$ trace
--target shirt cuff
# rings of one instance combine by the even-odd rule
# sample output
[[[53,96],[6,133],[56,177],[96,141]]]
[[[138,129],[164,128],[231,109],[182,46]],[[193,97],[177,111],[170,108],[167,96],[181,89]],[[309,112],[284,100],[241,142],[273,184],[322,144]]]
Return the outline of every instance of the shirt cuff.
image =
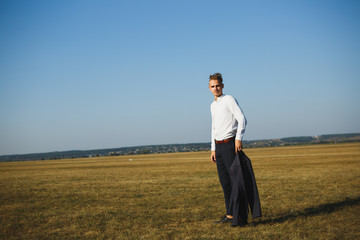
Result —
[[[215,151],[215,142],[216,141],[212,140],[211,145],[211,151]]]

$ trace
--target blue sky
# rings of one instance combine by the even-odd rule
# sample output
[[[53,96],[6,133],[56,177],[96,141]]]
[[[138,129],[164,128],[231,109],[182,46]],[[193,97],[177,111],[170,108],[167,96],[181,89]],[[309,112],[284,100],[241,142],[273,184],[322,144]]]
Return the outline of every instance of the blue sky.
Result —
[[[208,89],[208,76],[215,72],[222,72],[224,79],[224,92],[237,98],[248,120],[247,128],[244,140],[262,139],[340,133],[360,132],[360,1],[307,0],[291,1],[284,0],[264,1],[97,1],[90,0],[66,1],[24,1],[1,0],[0,8],[0,155],[70,150],[81,150],[156,144],[210,142],[210,104],[214,100]]]

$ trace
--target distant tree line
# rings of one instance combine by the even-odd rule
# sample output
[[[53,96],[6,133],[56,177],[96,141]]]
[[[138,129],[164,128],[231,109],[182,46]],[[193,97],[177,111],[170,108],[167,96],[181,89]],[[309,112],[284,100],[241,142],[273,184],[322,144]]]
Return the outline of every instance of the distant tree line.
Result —
[[[49,160],[79,158],[86,158],[104,156],[134,155],[141,154],[167,153],[182,152],[210,151],[210,142],[205,143],[174,144],[126,147],[106,149],[88,150],[77,150],[56,152],[28,154],[8,155],[0,156],[0,162],[11,161]],[[355,142],[360,141],[360,133],[352,133],[350,134],[336,134],[313,136],[308,136],[290,137],[278,139],[243,141],[244,148],[269,147],[311,144],[331,143],[350,142]]]

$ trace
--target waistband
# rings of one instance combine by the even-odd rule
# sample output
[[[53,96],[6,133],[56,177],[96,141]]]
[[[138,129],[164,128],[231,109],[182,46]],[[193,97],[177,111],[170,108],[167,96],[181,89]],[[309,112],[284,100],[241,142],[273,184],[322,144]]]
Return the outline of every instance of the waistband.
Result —
[[[233,137],[219,141],[215,140],[216,145],[217,144],[220,144],[227,143],[235,139],[235,137]]]

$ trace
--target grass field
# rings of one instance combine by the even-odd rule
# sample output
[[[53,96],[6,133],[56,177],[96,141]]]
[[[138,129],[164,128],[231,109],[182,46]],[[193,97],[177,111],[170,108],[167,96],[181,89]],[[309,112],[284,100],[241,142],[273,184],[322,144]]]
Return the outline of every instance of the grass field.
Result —
[[[209,159],[209,152],[145,155],[27,162],[0,163],[0,239],[360,239],[360,143],[336,144],[250,149],[243,150],[251,159],[256,177],[262,206],[263,215],[262,219],[251,220],[246,227],[231,228],[229,224],[218,225],[211,223],[224,215],[224,207],[222,191],[217,177],[216,166]]]

